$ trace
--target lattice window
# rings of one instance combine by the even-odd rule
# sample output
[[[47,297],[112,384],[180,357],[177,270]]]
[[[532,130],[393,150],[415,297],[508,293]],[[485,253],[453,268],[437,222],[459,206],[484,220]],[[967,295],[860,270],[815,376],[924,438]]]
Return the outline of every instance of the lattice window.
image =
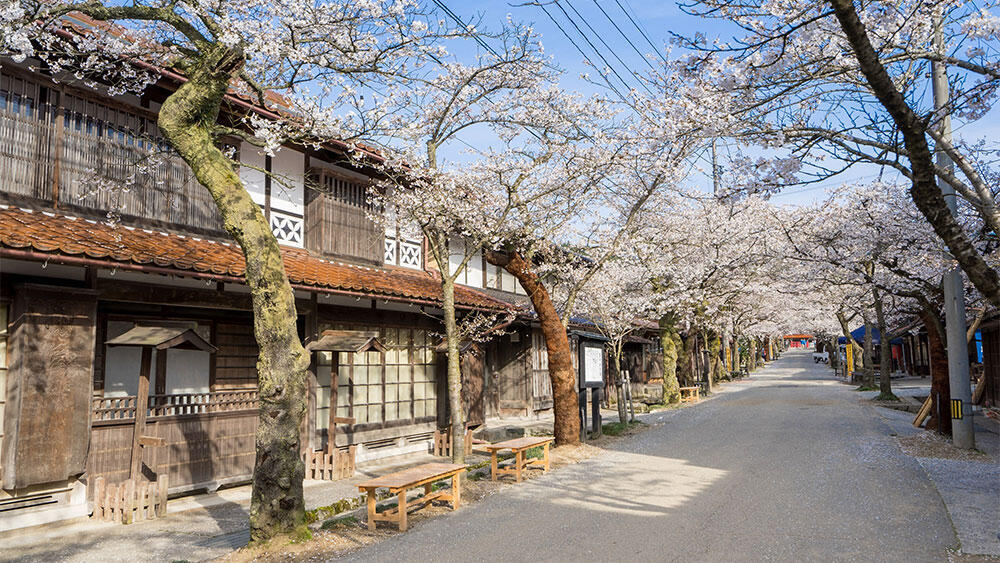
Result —
[[[396,265],[416,269],[422,269],[423,265],[422,258],[422,244],[420,240],[403,237],[391,231],[387,231],[384,243],[384,263],[388,265]]]
[[[279,212],[272,209],[270,215],[270,225],[273,233],[280,243],[292,246],[303,247],[303,220],[295,216]]]
[[[397,242],[395,238],[387,236],[384,240],[384,263],[389,264],[397,264]]]
[[[339,353],[338,365],[336,417],[355,417],[357,424],[410,420],[437,416],[437,400],[436,362],[432,336],[426,330],[388,327],[360,327],[356,325],[336,324],[332,328],[350,330],[377,330],[382,341],[387,347],[385,368],[383,374],[377,353],[369,357],[364,354],[357,354],[352,358],[346,353]],[[317,396],[317,428],[326,428],[319,421],[327,415],[326,407],[329,403],[329,391]],[[347,363],[351,359],[355,361],[354,368],[355,377],[352,382],[348,376],[351,372]],[[322,357],[317,375],[322,378],[324,365]],[[319,379],[321,387],[328,380]]]
[[[419,241],[400,240],[399,247],[399,265],[412,268],[420,269],[422,266],[421,251],[422,253],[422,246]]]

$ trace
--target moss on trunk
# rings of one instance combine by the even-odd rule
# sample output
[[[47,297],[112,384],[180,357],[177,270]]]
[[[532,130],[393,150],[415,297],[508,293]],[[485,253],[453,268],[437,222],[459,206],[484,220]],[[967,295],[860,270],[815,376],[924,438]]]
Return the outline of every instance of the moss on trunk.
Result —
[[[306,406],[306,372],[309,362],[297,334],[294,295],[286,275],[278,245],[261,211],[246,191],[231,162],[215,144],[212,133],[228,84],[243,65],[243,54],[238,50],[219,46],[205,51],[197,65],[189,69],[187,81],[164,101],[159,113],[159,126],[167,140],[191,168],[199,182],[210,192],[219,210],[225,228],[241,247],[246,261],[246,282],[251,290],[254,319],[254,332],[259,349],[257,366],[260,413],[256,437],[256,457],[250,515],[251,535],[255,541],[268,539],[278,534],[297,534],[305,530],[302,482],[305,470],[300,457],[300,427]]]
[[[679,337],[674,316],[668,314],[662,316],[659,322],[661,331],[660,336],[663,359],[663,403],[678,403],[680,399],[679,385],[677,377],[677,370],[678,350],[677,341]]]

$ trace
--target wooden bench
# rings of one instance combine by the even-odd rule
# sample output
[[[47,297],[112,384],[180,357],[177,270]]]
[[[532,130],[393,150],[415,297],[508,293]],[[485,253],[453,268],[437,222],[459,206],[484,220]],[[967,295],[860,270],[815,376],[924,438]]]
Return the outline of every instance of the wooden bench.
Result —
[[[467,465],[462,465],[443,463],[428,463],[383,476],[358,484],[359,490],[367,494],[367,521],[368,529],[374,531],[377,521],[396,522],[400,531],[407,531],[407,513],[408,507],[406,493],[410,489],[424,485],[424,496],[418,499],[414,505],[420,508],[435,500],[442,500],[450,502],[453,510],[457,510],[460,504],[460,483],[459,474],[466,471]],[[376,492],[377,488],[388,488],[391,494],[399,495],[397,507],[388,509],[379,514],[376,510]],[[435,482],[448,478],[452,480],[451,492],[441,491],[434,493],[432,489]]]
[[[700,387],[696,386],[690,387],[680,387],[679,389],[681,396],[681,402],[697,402],[699,399]]]
[[[522,481],[522,471],[529,466],[539,466],[545,471],[549,471],[549,446],[555,439],[551,437],[524,437],[483,446],[491,452],[491,468],[492,480],[496,481],[501,474],[514,474],[517,483]],[[501,451],[509,449],[515,454],[514,469],[498,467],[498,455]],[[543,447],[543,454],[541,458],[525,459],[526,451],[539,446]]]

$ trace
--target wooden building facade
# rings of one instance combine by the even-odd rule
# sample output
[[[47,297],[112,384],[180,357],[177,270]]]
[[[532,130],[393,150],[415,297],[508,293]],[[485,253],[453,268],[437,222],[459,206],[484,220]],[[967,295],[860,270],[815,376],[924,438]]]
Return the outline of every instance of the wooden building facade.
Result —
[[[143,473],[168,476],[172,494],[247,481],[253,471],[257,415],[256,360],[250,298],[243,279],[243,254],[222,229],[214,203],[183,162],[165,147],[154,123],[159,102],[175,84],[157,83],[143,96],[113,96],[63,80],[57,81],[4,60],[0,76],[0,530],[87,514],[89,487],[98,476],[113,484],[129,476],[143,357],[139,350],[106,344],[137,326],[189,326],[212,350],[157,350],[152,353],[145,430],[156,442],[140,451]],[[438,351],[440,283],[426,263],[423,241],[371,221],[366,208],[369,171],[346,165],[334,146],[309,149],[286,147],[270,157],[247,144],[232,140],[244,185],[263,211],[279,241],[289,279],[295,291],[300,337],[308,345],[328,330],[372,333],[379,342],[379,352],[315,351],[304,446],[317,452],[352,447],[358,462],[428,449],[435,429],[447,422],[442,356]],[[527,323],[463,356],[467,417],[474,422],[505,414],[525,414],[552,407],[541,333]],[[484,292],[516,297],[519,288],[509,275],[481,264],[455,291],[460,311],[507,309],[508,303]],[[321,189],[305,188],[312,178]]]

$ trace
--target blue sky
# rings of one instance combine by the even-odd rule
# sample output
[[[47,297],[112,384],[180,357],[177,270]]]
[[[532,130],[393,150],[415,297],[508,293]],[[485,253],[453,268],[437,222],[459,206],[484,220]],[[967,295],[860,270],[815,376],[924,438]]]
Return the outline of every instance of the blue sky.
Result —
[[[440,0],[451,10],[467,21],[479,16],[487,27],[498,24],[510,14],[516,20],[531,24],[541,35],[544,48],[566,72],[562,86],[587,93],[596,91],[595,86],[579,78],[581,73],[588,73],[599,81],[596,71],[584,64],[581,49],[602,69],[605,63],[593,53],[595,47],[602,52],[608,63],[617,68],[619,76],[632,87],[639,87],[638,80],[629,74],[628,68],[641,74],[650,69],[639,53],[650,54],[655,47],[663,50],[673,31],[687,35],[699,32],[709,37],[728,36],[739,31],[719,20],[698,18],[685,14],[674,1],[636,0],[560,0],[558,4],[548,3],[545,8],[518,0],[514,2],[478,0]],[[779,204],[804,204],[823,199],[826,189],[850,182],[868,182],[878,178],[879,168],[871,166],[859,166],[822,183],[790,188],[771,199]],[[989,125],[997,120],[988,117],[966,127],[956,122],[956,135],[972,138],[1000,133],[1000,125]],[[692,185],[710,192],[712,182],[705,173],[693,172],[689,180]],[[624,92],[625,88],[618,76],[610,75],[610,79]],[[709,159],[703,158],[696,164],[706,170],[710,169]],[[885,181],[895,179],[895,173],[886,171]],[[720,159],[726,153],[724,143],[719,147]],[[566,34],[571,35],[576,44],[567,39]],[[576,22],[575,28],[567,16]],[[580,34],[587,35],[590,44]]]

